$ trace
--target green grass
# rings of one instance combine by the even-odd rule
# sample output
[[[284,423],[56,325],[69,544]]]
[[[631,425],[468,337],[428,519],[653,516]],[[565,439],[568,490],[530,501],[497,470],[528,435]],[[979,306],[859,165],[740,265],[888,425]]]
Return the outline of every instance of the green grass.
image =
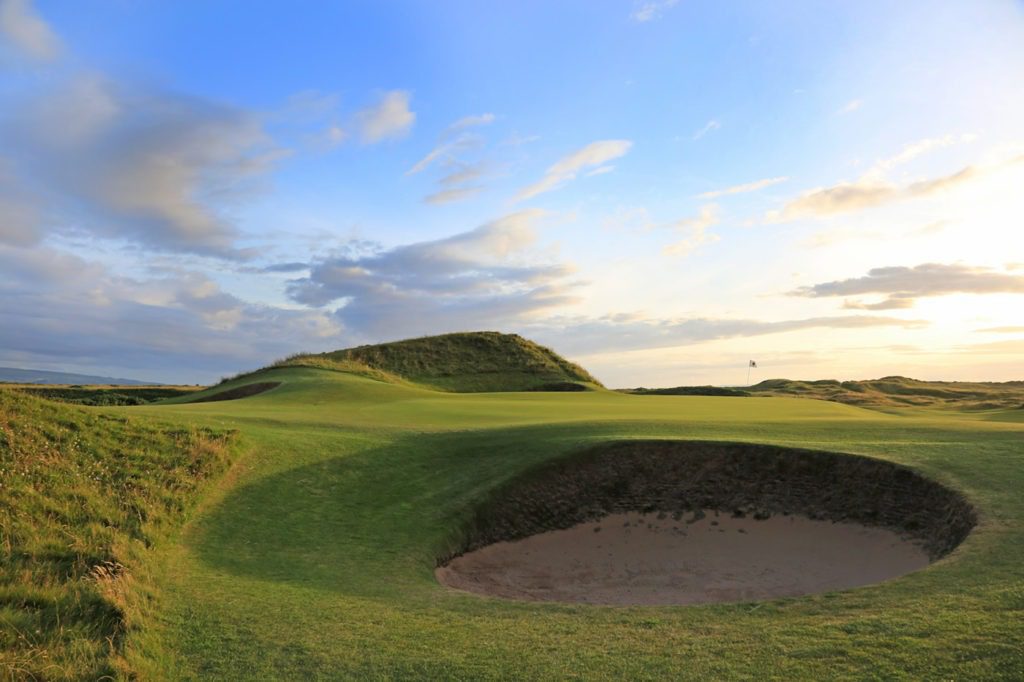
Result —
[[[307,366],[338,370],[396,383],[407,382],[443,391],[472,392],[543,390],[570,382],[599,388],[601,384],[583,368],[568,361],[549,349],[517,335],[494,332],[465,332],[359,347],[316,355],[300,354],[282,361],[276,366]]]
[[[189,394],[199,390],[199,387],[183,386],[134,386],[26,385],[8,384],[3,388],[14,388],[25,393],[50,400],[74,404],[94,406],[117,406],[140,405]]]
[[[227,467],[233,435],[203,428],[155,427],[116,414],[99,414],[51,403],[12,390],[0,389],[0,679],[95,679],[124,674],[130,669],[124,659],[126,637],[140,635],[158,603],[153,546],[170,537],[184,520],[184,513],[206,480],[220,475]]]
[[[131,415],[132,424],[178,424],[180,429],[238,430],[246,447],[235,468],[208,491],[185,531],[155,543],[161,569],[149,577],[160,608],[125,639],[124,662],[143,679],[816,679],[1020,679],[1024,664],[1024,428],[1020,410],[964,412],[909,408],[889,413],[819,400],[688,396],[636,396],[600,390],[581,393],[450,393],[314,367],[277,367],[228,382],[219,391],[255,382],[281,382],[277,388],[244,400],[104,409],[102,415]],[[965,493],[980,511],[980,524],[961,547],[927,569],[880,585],[837,593],[756,603],[687,607],[614,607],[510,602],[450,591],[433,580],[434,561],[458,540],[460,527],[495,489],[533,466],[593,444],[624,438],[669,438],[755,442],[865,454],[903,463]]]

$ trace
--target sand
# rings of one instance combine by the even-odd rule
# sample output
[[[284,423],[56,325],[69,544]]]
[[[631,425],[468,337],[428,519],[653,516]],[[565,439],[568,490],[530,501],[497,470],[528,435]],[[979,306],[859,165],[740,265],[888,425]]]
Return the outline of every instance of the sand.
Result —
[[[921,547],[889,530],[855,524],[813,520],[803,517],[777,515],[763,521],[709,512],[703,517],[690,513],[679,519],[663,514],[618,513],[564,530],[541,533],[515,542],[499,542],[458,557],[435,571],[440,583],[460,590],[518,600],[623,605],[694,604],[761,600],[834,591],[881,582],[926,567],[930,559]]]

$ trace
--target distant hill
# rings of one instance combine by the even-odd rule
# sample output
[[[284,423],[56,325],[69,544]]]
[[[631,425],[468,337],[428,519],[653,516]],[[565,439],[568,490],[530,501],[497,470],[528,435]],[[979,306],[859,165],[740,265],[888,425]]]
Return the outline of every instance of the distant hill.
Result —
[[[623,392],[647,395],[702,395],[753,396],[783,396],[819,399],[867,407],[891,407],[910,406],[984,410],[1024,407],[1024,381],[996,382],[958,382],[922,381],[900,376],[888,376],[881,379],[843,382],[836,380],[800,381],[784,379],[770,379],[742,389],[732,389],[704,386],[686,386],[658,389],[624,389]]]
[[[135,385],[139,386],[160,384],[129,379],[40,370],[0,367],[0,382],[59,385],[113,385],[122,386]]]
[[[1021,407],[1024,403],[1024,381],[996,382],[961,382],[923,381],[900,376],[887,376],[880,379],[842,382],[834,380],[800,381],[781,379],[766,380],[745,389],[753,394],[786,395],[817,398],[861,406],[900,406],[947,407],[967,409],[993,409]]]
[[[602,387],[599,381],[581,367],[563,358],[553,351],[517,335],[494,332],[466,332],[427,337],[374,345],[369,345],[320,354],[300,354],[279,362],[273,366],[308,366],[352,372],[383,380],[417,384],[438,390],[456,392],[523,391],[571,391]]]

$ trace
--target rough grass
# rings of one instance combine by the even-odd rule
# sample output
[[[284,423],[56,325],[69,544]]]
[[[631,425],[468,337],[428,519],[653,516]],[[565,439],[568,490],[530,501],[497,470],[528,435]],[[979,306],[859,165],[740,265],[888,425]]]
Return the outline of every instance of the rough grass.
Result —
[[[280,362],[276,366],[306,366],[343,371],[385,380],[410,382],[438,390],[456,392],[477,392],[543,390],[544,386],[572,382],[600,387],[601,383],[581,367],[566,360],[553,351],[517,335],[494,332],[470,332],[449,334],[360,347],[316,355],[297,355]]]
[[[998,382],[957,382],[923,381],[897,376],[892,376],[874,380],[840,382],[835,380],[797,381],[782,379],[767,380],[745,389],[752,394],[815,398],[855,405],[878,407],[922,407],[979,410],[988,410],[1024,407],[1024,381]]]
[[[62,386],[44,385],[9,385],[4,388],[14,388],[25,393],[50,400],[74,404],[94,406],[124,406],[148,404],[160,400],[182,396],[198,391],[201,387],[183,386],[93,386],[70,385]]]
[[[1024,408],[1024,381],[998,382],[957,382],[923,381],[897,376],[891,376],[875,380],[841,382],[836,380],[799,381],[784,379],[770,379],[742,389],[708,386],[683,386],[653,389],[647,388],[624,389],[620,392],[642,395],[697,395],[742,397],[759,396],[774,396],[818,399],[866,407],[898,408],[907,407],[971,410],[1001,410],[1009,408]]]
[[[140,629],[151,616],[157,594],[152,582],[154,549],[183,522],[185,513],[205,481],[222,473],[228,464],[233,434],[206,428],[164,427],[142,424],[122,415],[99,413],[51,403],[17,391],[0,389],[0,679],[99,679],[131,675],[124,659],[126,636]]]

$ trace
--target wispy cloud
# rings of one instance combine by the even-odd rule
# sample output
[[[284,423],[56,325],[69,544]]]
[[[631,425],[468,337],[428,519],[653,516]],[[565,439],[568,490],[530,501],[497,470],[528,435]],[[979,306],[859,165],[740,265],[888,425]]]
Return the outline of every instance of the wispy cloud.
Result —
[[[437,144],[422,158],[407,171],[405,175],[413,175],[424,171],[436,161],[455,154],[466,149],[478,146],[481,142],[480,138],[464,133],[467,129],[490,124],[495,120],[494,114],[484,113],[486,114],[466,116],[456,121],[446,128],[439,136]]]
[[[1020,333],[1024,334],[1024,326],[1002,326],[998,327],[993,327],[978,329],[974,331],[984,333],[1013,334]]]
[[[929,325],[925,320],[908,320],[884,316],[854,315],[821,317],[774,321],[719,318],[674,318],[660,319],[631,314],[615,314],[596,318],[574,317],[551,317],[540,321],[525,330],[528,334],[569,354],[587,354],[676,347],[723,339],[752,337],[811,329],[858,329],[884,327],[919,329]]]
[[[659,18],[664,12],[678,4],[679,0],[645,0],[634,3],[634,9],[630,16],[632,20],[638,23],[645,23]]]
[[[709,133],[719,130],[721,128],[721,124],[718,120],[712,119],[707,122],[704,126],[693,134],[692,140],[696,141],[702,138]]]
[[[748,183],[733,186],[718,190],[709,191],[698,195],[700,198],[708,200],[726,196],[757,191],[761,189],[788,181],[789,177],[775,177],[758,180]]]
[[[664,248],[664,254],[679,257],[688,255],[701,246],[708,243],[712,243],[719,240],[718,236],[707,231],[719,222],[718,211],[718,205],[710,204],[702,207],[697,217],[677,221],[671,225],[674,230],[684,235],[682,239]]]
[[[26,57],[40,61],[51,61],[56,59],[62,51],[61,41],[48,24],[38,15],[31,0],[0,0],[0,34],[17,50]]]
[[[429,204],[436,205],[451,203],[464,200],[478,194],[483,188],[476,186],[458,187],[450,189],[444,189],[434,193],[430,194],[423,198],[424,202]]]
[[[785,205],[781,211],[771,211],[766,216],[767,222],[783,222],[806,217],[817,217],[857,211],[901,201],[926,197],[946,191],[972,180],[997,167],[1018,163],[1024,160],[1024,156],[1013,158],[991,166],[968,165],[953,173],[931,179],[899,184],[886,180],[885,175],[894,168],[901,166],[926,153],[946,146],[973,141],[976,136],[967,135],[924,139],[907,145],[896,155],[878,161],[855,182],[841,182],[830,187],[816,188],[805,192]]]
[[[362,141],[371,144],[385,140],[399,138],[405,136],[413,126],[417,115],[410,110],[411,94],[407,91],[395,90],[384,93],[375,104],[362,110],[356,114],[356,120]]]
[[[880,310],[910,308],[916,299],[954,294],[992,294],[997,293],[1024,294],[1024,276],[1000,272],[991,268],[958,264],[945,264],[929,263],[911,267],[886,267],[870,269],[865,276],[828,282],[802,287],[790,292],[791,295],[812,298],[854,296],[869,294],[882,294],[887,298],[875,303],[847,302],[844,307],[857,309]]]
[[[600,140],[592,143],[561,159],[549,168],[541,180],[521,190],[516,197],[516,201],[522,201],[556,189],[576,178],[579,172],[587,168],[601,166],[612,160],[626,155],[632,146],[632,142],[628,140]]]
[[[864,102],[862,99],[852,99],[839,109],[838,114],[843,115],[849,114],[858,110],[863,106]]]
[[[404,174],[408,176],[422,173],[435,164],[449,169],[438,181],[438,190],[424,197],[424,203],[438,205],[464,200],[479,193],[484,188],[479,183],[491,166],[485,161],[466,161],[468,155],[484,146],[486,140],[480,135],[469,130],[490,124],[497,118],[491,112],[482,114],[466,116],[449,125],[438,137],[436,145]]]

